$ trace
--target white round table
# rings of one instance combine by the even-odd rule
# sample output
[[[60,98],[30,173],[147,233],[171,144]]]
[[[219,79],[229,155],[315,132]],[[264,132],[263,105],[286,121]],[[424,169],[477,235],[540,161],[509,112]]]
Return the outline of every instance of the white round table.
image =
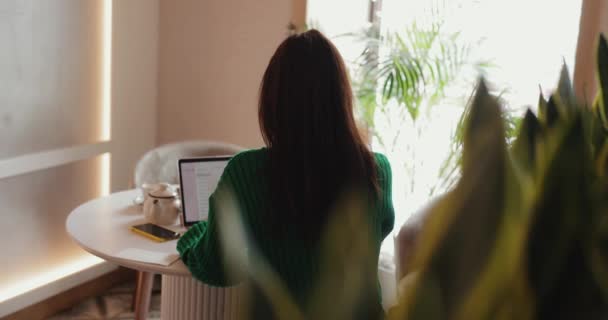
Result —
[[[127,256],[117,257],[124,249],[131,248],[173,255],[178,255],[176,248],[177,240],[160,243],[156,242],[130,231],[130,226],[145,223],[141,206],[134,204],[134,199],[142,192],[138,190],[128,190],[90,201],[81,205],[72,211],[66,221],[67,232],[83,249],[103,259],[122,266],[144,272],[148,275],[144,286],[151,286],[153,273],[162,274],[161,305],[161,319],[235,319],[237,310],[239,293],[239,287],[220,289],[207,286],[194,279],[182,261],[178,260],[168,266],[140,262]],[[136,319],[146,319],[149,303],[149,298],[138,299],[136,307]],[[187,230],[176,224],[167,228],[182,233]]]

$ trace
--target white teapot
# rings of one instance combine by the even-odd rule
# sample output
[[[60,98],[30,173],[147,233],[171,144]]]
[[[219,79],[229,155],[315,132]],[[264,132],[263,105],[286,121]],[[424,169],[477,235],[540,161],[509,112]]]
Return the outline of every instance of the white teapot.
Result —
[[[178,195],[175,189],[168,184],[159,184],[151,188],[142,188],[148,193],[145,197],[143,210],[145,219],[151,223],[162,225],[171,225],[175,224],[179,216],[180,204]]]

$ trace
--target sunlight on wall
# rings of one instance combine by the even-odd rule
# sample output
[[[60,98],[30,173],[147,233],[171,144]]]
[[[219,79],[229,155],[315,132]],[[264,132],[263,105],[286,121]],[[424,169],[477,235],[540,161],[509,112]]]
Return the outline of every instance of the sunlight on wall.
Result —
[[[100,189],[99,196],[106,196],[110,194],[111,164],[111,153],[106,153],[101,155],[100,170]]]
[[[25,293],[29,292],[42,286],[43,285],[49,284],[85,269],[90,268],[104,262],[103,260],[97,257],[88,254],[56,268],[47,271],[38,275],[17,280],[13,283],[3,284],[3,287],[0,287],[0,303],[4,302]]]
[[[101,120],[102,126],[102,141],[111,141],[111,122],[112,100],[112,46],[113,18],[112,9],[113,11],[113,0],[104,0],[103,17],[103,69],[102,73],[103,81],[103,89],[102,116]],[[103,196],[109,195],[111,182],[111,153],[106,153],[102,155],[100,173],[100,195]]]
[[[103,70],[102,72],[103,82],[102,122],[102,132],[101,141],[107,141],[111,140],[111,110],[112,88],[112,20],[113,0],[104,0],[103,16],[104,14],[103,23]]]

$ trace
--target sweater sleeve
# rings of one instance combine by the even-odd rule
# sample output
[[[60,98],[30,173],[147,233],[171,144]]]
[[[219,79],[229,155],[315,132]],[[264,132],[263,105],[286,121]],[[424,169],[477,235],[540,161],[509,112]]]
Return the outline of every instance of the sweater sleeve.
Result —
[[[381,222],[381,234],[383,240],[393,230],[395,221],[395,216],[392,198],[392,172],[390,164],[387,158],[381,154],[377,154],[379,170],[378,175],[379,175],[382,193],[381,210],[382,221]]]
[[[240,268],[234,265],[227,266],[222,239],[222,224],[218,222],[218,215],[222,214],[219,209],[225,207],[219,202],[228,199],[219,195],[222,193],[231,191],[231,167],[229,164],[224,171],[216,189],[209,199],[209,207],[208,220],[199,222],[188,230],[179,240],[177,244],[177,249],[182,260],[195,278],[209,285],[223,287],[237,284],[240,280]]]

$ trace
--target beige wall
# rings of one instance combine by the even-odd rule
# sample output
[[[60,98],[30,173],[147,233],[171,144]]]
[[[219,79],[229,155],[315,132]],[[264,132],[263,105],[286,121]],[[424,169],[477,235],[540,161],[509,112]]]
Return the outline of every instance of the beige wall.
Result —
[[[157,97],[158,93],[157,80],[159,13],[159,0],[114,0],[113,62],[112,99],[112,147],[114,151],[112,154],[111,191],[124,190],[131,185],[133,178],[133,171],[135,163],[145,152],[156,145],[157,111]]]
[[[211,0],[207,1],[191,0],[161,1],[160,8],[158,138],[159,144],[190,139],[213,139],[251,147],[262,145],[257,122],[257,95],[262,74],[272,54],[287,33],[287,28],[291,15],[291,0]]]

